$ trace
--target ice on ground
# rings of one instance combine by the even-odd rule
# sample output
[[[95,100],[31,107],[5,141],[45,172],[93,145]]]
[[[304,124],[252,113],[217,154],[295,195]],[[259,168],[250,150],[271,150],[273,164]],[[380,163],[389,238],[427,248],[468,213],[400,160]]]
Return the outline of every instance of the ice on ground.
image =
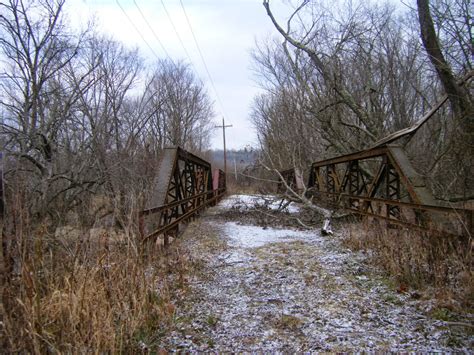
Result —
[[[250,225],[241,225],[235,222],[228,222],[224,224],[225,234],[230,238],[230,245],[243,248],[257,248],[269,243],[300,241],[313,241],[319,237],[315,231],[301,231],[286,229],[263,228],[258,226]]]
[[[286,203],[280,198],[274,195],[261,195],[257,194],[253,195],[232,195],[220,202],[218,206],[224,209],[237,209],[241,211],[248,210],[260,207],[264,207],[268,208],[272,210],[277,210]],[[300,207],[293,202],[292,202],[287,206],[282,210],[289,213],[297,213],[300,211]]]

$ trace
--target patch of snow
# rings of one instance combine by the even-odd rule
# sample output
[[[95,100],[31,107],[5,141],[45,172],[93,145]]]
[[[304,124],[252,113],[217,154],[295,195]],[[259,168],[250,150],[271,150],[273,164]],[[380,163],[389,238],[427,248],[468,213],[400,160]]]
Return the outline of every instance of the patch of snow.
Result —
[[[229,237],[231,246],[245,248],[257,248],[269,243],[289,242],[296,241],[313,241],[317,238],[319,238],[315,231],[301,231],[286,229],[263,228],[258,226],[250,225],[243,225],[233,222],[228,222],[224,224],[224,230],[227,236]]]
[[[254,209],[260,207],[264,207],[268,208],[272,210],[278,210],[286,202],[274,195],[258,195],[260,194],[248,195],[244,194],[242,195],[232,195],[221,201],[218,206],[223,209],[236,209],[242,211]],[[293,202],[292,202],[282,210],[284,211],[292,214],[300,212],[300,207]]]

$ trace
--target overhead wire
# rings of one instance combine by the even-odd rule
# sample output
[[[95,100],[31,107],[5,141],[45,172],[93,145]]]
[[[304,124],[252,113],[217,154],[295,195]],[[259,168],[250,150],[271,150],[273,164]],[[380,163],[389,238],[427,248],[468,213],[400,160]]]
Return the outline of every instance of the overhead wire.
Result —
[[[193,38],[196,47],[203,65],[212,87],[217,100],[221,109],[222,114],[226,116],[222,102],[219,95],[200,47],[188,16],[183,3],[182,0],[179,1]],[[135,0],[133,0],[135,5],[144,21],[151,31],[153,35],[157,40],[164,53],[175,66],[176,64],[169,54],[164,45],[159,38],[159,37],[153,29],[143,12]],[[118,0],[116,0],[116,3],[131,24],[144,42],[158,60],[160,60],[160,58],[155,51],[129,16]],[[195,71],[197,72],[191,57],[185,46],[169,13],[167,10],[163,0],[160,0],[162,5],[183,49]]]
[[[157,34],[154,30],[136,1],[137,0],[133,0],[133,1],[141,16],[156,39],[160,45],[163,51],[169,60],[171,64],[177,68],[178,66],[169,54],[164,45]],[[182,47],[190,62],[190,63],[199,79],[199,80],[203,80],[200,78],[192,59],[184,44],[182,40],[166,7],[163,1],[161,0],[161,3],[169,20]]]
[[[128,20],[132,25],[143,41],[148,47],[158,60],[159,59],[160,59],[156,52],[154,50],[151,46],[146,40],[141,32],[135,24],[128,15],[119,2],[119,0],[116,0],[116,2],[119,7]]]
[[[178,32],[173,20],[172,19],[167,9],[163,0],[160,0],[160,1],[165,12],[169,21],[170,22],[175,33],[190,63],[197,75],[197,70],[189,53],[186,48],[183,41],[182,41],[181,37]]]
[[[158,42],[161,48],[167,57],[173,62],[172,58],[171,57],[167,51],[164,45],[157,34],[156,33],[153,28],[148,21],[145,16],[141,9],[138,5],[136,1],[137,0],[133,0],[133,1],[141,16],[152,33]]]
[[[183,3],[182,0],[179,0],[188,25],[193,37],[193,39],[199,54],[204,67],[218,102],[221,108],[222,113],[225,117],[225,111],[221,100],[218,93],[211,75],[203,55],[199,45],[191,24]]]

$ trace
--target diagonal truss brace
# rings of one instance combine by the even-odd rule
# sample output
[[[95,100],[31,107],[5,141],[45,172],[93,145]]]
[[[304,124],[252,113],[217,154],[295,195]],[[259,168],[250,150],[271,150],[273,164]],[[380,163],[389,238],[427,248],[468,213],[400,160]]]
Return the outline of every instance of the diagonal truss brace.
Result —
[[[162,235],[166,246],[170,236],[176,236],[181,222],[198,215],[199,211],[208,205],[217,201],[225,191],[225,174],[220,170],[212,171],[210,163],[179,147],[172,147],[164,150],[158,166],[158,173],[154,185],[154,189],[148,203],[148,208],[140,213],[140,232],[144,239],[156,238]]]

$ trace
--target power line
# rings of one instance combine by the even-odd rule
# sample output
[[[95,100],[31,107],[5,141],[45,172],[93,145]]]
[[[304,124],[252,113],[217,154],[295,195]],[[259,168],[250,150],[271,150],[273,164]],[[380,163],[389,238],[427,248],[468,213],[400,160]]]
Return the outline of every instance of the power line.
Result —
[[[221,112],[225,115],[225,111],[221,100],[211,75],[199,45],[188,16],[183,3],[182,0],[179,1],[184,14],[195,44],[207,75],[209,79],[217,100],[221,108]],[[160,60],[160,58],[145,38],[139,29],[128,15],[124,8],[120,4],[119,0],[116,0],[116,3],[128,20],[132,25],[141,38],[158,60]],[[135,0],[133,0],[141,16],[160,45],[166,55],[173,64],[176,65],[156,33],[146,18],[143,12]],[[163,1],[164,0],[160,0],[168,18],[187,56],[196,72],[197,73],[196,68],[181,38]]]
[[[201,50],[193,30],[192,26],[188,17],[184,6],[182,0],[180,0],[181,7],[185,16],[186,20],[191,32],[197,49],[205,69],[208,77],[210,81],[218,102],[221,107],[221,110],[224,115],[226,113],[225,112],[221,101],[213,81],[208,68]]]
[[[128,20],[130,22],[144,42],[149,48],[158,60],[160,59],[159,57],[154,50],[146,40],[135,24],[128,15],[121,5],[118,0],[116,0],[116,2],[119,7]]]
[[[160,45],[166,55],[170,61],[170,62],[176,69],[178,66],[169,54],[164,45],[146,18],[145,14],[143,12],[136,1],[137,0],[133,0],[136,7],[140,13],[143,19]],[[162,5],[170,22],[171,23],[176,34],[187,56],[190,61],[190,63],[199,79],[202,80],[199,75],[193,62],[180,37],[172,19],[167,10],[165,5],[163,1],[161,0]]]
[[[197,72],[196,67],[195,67],[192,59],[184,44],[170,15],[163,1],[164,0],[160,0],[163,8],[168,18],[169,22],[170,22],[177,37],[184,51],[195,71],[197,75]]]
[[[154,36],[157,40],[160,46],[167,57],[172,61],[172,60],[169,54],[163,44],[154,30],[148,21],[140,8],[135,0],[133,0],[133,1],[141,16]]]

